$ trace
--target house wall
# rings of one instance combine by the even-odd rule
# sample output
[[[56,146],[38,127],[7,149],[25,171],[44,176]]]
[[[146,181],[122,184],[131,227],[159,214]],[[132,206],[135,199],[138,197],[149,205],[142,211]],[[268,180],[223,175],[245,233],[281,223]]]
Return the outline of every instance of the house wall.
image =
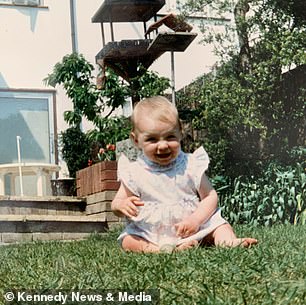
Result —
[[[44,4],[45,8],[10,6],[0,6],[0,37],[2,44],[0,62],[0,88],[47,89],[51,87],[46,87],[42,80],[52,71],[55,64],[61,60],[63,56],[72,52],[71,39],[70,14],[69,0],[59,1],[44,0]],[[91,23],[91,18],[102,2],[99,0],[94,0],[88,1],[82,0],[77,2],[77,23],[79,52],[83,54],[90,62],[94,63],[95,59],[95,55],[101,47],[100,32],[100,27],[96,24]],[[58,129],[62,130],[66,128],[62,115],[64,111],[71,108],[71,104],[67,99],[61,88],[56,88],[57,91],[56,98]]]

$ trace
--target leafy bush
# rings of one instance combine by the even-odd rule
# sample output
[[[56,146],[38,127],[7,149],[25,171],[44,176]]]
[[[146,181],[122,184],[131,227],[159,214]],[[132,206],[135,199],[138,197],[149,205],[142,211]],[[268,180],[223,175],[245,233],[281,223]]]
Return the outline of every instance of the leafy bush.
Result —
[[[108,108],[112,111],[124,104],[125,100],[128,94],[126,85],[122,85],[117,75],[109,68],[105,73],[107,80],[102,88],[98,87],[96,83],[93,80],[92,72],[94,71],[94,66],[81,54],[72,53],[64,56],[61,62],[56,63],[51,74],[50,74],[43,80],[46,84],[54,87],[57,85],[62,85],[67,95],[71,100],[73,104],[73,111],[65,111],[64,116],[65,121],[69,123],[69,125],[80,125],[83,116],[89,121],[93,122],[98,117]]]
[[[96,128],[88,132],[88,137],[91,143],[95,142],[99,143],[103,147],[108,144],[114,144],[119,141],[120,141],[129,137],[129,133],[131,129],[130,122],[128,118],[122,116],[120,117],[110,117],[106,118],[102,117],[96,117],[95,124]]]
[[[61,133],[60,139],[62,156],[66,163],[71,177],[75,177],[77,171],[88,166],[89,163],[102,161],[98,157],[99,151],[102,147],[106,149],[109,144],[115,144],[119,141],[128,138],[130,130],[130,124],[129,119],[122,117],[113,117],[109,118],[101,118],[100,120],[99,129],[92,130],[87,133],[82,132],[79,127],[69,127],[68,129]]]
[[[141,77],[139,77],[135,80],[138,82],[137,86],[139,87],[137,91],[138,91],[139,99],[141,99],[157,95],[163,95],[168,88],[170,88],[170,81],[168,78],[160,76],[157,72],[149,71],[146,70]]]
[[[228,219],[230,223],[237,224],[247,223],[253,225],[264,225],[266,226],[278,223],[291,223],[295,224],[299,223],[306,224],[306,185],[305,162],[303,163],[298,163],[294,166],[281,166],[275,163],[271,163],[261,177],[257,178],[253,177],[239,177],[230,182],[225,179],[221,180],[213,181],[219,191],[221,204],[224,216]]]
[[[91,153],[90,154],[90,159],[94,162],[99,162],[99,158],[98,156],[100,149],[107,149],[107,145],[112,144],[116,144],[117,142],[128,138],[131,129],[130,120],[124,117],[111,117],[105,118],[101,117],[97,117],[95,121],[96,129],[90,130],[87,134],[88,141],[90,142]]]
[[[61,146],[61,150],[62,156],[66,163],[71,177],[76,177],[76,171],[80,169],[84,168],[88,165],[88,161],[90,156],[90,144],[88,139],[85,134],[81,131],[79,127],[70,127],[61,133],[60,138]]]

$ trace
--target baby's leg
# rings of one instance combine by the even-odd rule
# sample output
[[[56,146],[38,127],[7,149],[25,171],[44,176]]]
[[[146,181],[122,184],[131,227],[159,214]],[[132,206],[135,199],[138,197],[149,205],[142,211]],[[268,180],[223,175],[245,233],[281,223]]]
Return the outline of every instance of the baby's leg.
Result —
[[[258,242],[256,239],[252,238],[237,238],[237,237],[234,232],[232,227],[228,224],[223,224],[215,229],[212,234],[213,239],[216,246],[231,247],[235,247],[239,246],[244,247],[249,247],[254,244],[257,244]]]
[[[138,236],[134,235],[128,235],[123,239],[122,244],[122,248],[126,251],[137,252],[150,253],[154,253],[159,252],[159,248],[157,245],[153,244],[146,240]]]

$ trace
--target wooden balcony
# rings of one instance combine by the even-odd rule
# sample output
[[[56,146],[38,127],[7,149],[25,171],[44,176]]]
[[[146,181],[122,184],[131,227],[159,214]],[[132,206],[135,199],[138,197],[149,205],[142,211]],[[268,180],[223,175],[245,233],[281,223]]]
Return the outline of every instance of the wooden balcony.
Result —
[[[92,23],[118,22],[145,22],[151,19],[165,4],[165,0],[105,0],[96,13],[92,18]]]

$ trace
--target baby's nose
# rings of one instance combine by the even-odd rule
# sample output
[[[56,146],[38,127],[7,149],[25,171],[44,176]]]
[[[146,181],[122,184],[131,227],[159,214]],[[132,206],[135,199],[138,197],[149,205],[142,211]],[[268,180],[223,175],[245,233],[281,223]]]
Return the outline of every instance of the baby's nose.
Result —
[[[161,150],[168,149],[168,142],[163,140],[164,141],[159,141],[158,145],[158,149]]]

